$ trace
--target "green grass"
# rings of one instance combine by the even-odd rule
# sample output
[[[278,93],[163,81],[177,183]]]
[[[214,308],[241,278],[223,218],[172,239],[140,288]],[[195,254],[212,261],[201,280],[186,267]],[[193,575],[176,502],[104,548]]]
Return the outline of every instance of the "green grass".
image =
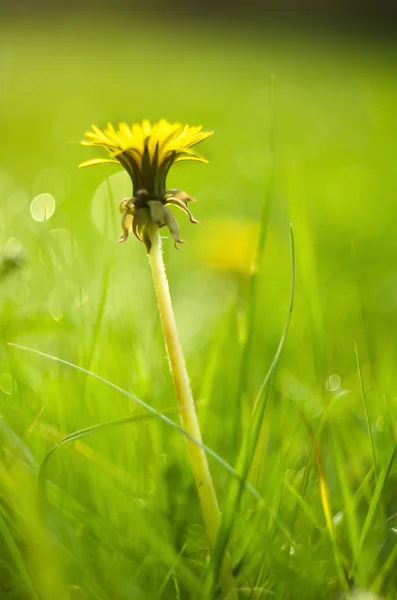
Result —
[[[359,42],[191,26],[186,24],[82,19],[60,23],[3,23],[0,38],[0,243],[9,256],[21,244],[22,267],[1,278],[0,413],[0,598],[54,600],[201,599],[208,591],[228,539],[241,598],[327,600],[365,589],[386,598],[396,598],[396,400],[397,252],[396,235],[397,85],[392,48]],[[181,431],[167,421],[179,422],[145,250],[135,239],[116,246],[120,230],[117,203],[131,192],[128,178],[110,165],[79,171],[76,165],[94,154],[77,144],[90,124],[147,117],[201,123],[217,133],[201,147],[211,164],[175,166],[168,181],[199,198],[194,213],[202,224],[195,227],[178,214],[181,235],[188,243],[176,253],[170,240],[165,241],[165,260],[205,444],[224,517],[222,535],[212,563]],[[254,403],[275,356],[288,315],[291,288],[290,221],[295,235],[296,281],[292,319],[277,368],[254,411]],[[55,196],[55,213],[45,223],[32,220],[30,204],[42,192]],[[20,344],[63,360],[55,361],[8,344]],[[253,275],[248,266],[259,246],[259,270]],[[134,396],[153,408],[152,413],[134,402]],[[241,489],[237,475],[248,483]]]

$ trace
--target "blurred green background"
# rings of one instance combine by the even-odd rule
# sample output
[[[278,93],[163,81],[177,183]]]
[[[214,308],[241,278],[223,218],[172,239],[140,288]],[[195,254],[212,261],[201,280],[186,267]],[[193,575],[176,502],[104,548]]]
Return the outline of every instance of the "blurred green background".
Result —
[[[163,118],[203,126],[216,132],[200,149],[211,164],[177,164],[167,182],[199,199],[193,210],[202,225],[194,226],[177,214],[184,245],[177,253],[170,239],[165,241],[165,258],[179,327],[206,445],[233,465],[249,422],[252,403],[270,365],[287,316],[291,276],[289,222],[295,230],[297,283],[291,326],[267,409],[250,480],[264,499],[263,507],[246,493],[236,519],[231,548],[242,598],[339,598],[349,590],[368,589],[387,598],[396,598],[395,465],[397,280],[396,195],[397,82],[394,46],[389,42],[295,30],[261,29],[142,16],[122,19],[68,15],[51,22],[12,20],[2,22],[0,41],[0,242],[5,256],[23,265],[1,281],[0,432],[2,461],[0,483],[0,597],[10,599],[106,599],[199,598],[208,557],[208,546],[182,437],[113,390],[68,367],[8,346],[12,342],[41,350],[98,373],[178,421],[178,417],[144,245],[133,238],[117,246],[120,229],[118,202],[131,193],[129,178],[112,164],[79,171],[78,163],[100,155],[78,144],[90,124]],[[67,433],[132,414],[138,421],[101,431],[58,449],[47,464],[46,504],[37,510],[37,474],[46,453]],[[306,424],[315,432],[330,496],[336,543],[326,529],[312,440]],[[266,225],[266,250],[259,268],[253,331],[247,342],[252,271],[261,223]],[[210,462],[222,508],[232,478],[217,462]],[[368,412],[367,424],[352,337],[357,340]],[[291,537],[276,524],[281,520]],[[373,436],[375,462],[368,433]]]

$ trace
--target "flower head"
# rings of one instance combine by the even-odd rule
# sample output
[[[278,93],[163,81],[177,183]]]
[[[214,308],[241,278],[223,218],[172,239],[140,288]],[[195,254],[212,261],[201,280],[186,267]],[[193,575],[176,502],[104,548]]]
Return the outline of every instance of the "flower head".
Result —
[[[178,224],[169,207],[171,205],[177,206],[188,215],[192,223],[198,223],[188,208],[188,202],[192,200],[184,191],[174,189],[166,190],[166,178],[172,164],[185,160],[192,160],[206,163],[207,161],[193,151],[192,147],[209,137],[213,132],[202,131],[202,126],[192,127],[178,123],[171,124],[164,120],[152,125],[145,119],[141,124],[135,123],[130,126],[125,123],[120,123],[116,131],[111,123],[103,131],[92,124],[92,131],[86,132],[86,139],[80,143],[86,146],[99,146],[108,151],[109,157],[92,159],[81,164],[82,167],[105,163],[118,164],[125,168],[131,178],[133,186],[133,196],[120,202],[122,233],[119,241],[124,242],[132,231],[146,246],[149,253],[151,245],[147,226],[154,224],[160,227],[167,226],[176,244],[182,242],[179,236]]]

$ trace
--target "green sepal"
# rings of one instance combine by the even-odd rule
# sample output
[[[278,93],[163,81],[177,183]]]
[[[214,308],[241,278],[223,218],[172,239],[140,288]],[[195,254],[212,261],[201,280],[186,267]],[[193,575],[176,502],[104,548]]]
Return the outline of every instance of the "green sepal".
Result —
[[[190,222],[195,224],[199,224],[199,220],[195,219],[193,215],[187,206],[184,202],[173,197],[169,197],[171,198],[167,198],[166,205],[170,204],[176,206],[186,213],[189,217]]]
[[[151,200],[147,202],[149,207],[151,220],[152,222],[160,227],[164,225],[165,221],[164,206],[161,201],[155,200]]]
[[[168,207],[164,207],[165,223],[167,226],[175,243],[174,244],[176,249],[178,249],[177,243],[184,243],[184,241],[180,238],[178,224],[172,212]]]

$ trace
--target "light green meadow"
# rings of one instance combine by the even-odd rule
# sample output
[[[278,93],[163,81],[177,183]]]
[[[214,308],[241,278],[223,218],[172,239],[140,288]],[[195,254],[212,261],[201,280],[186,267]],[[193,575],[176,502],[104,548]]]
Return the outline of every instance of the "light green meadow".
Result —
[[[224,520],[232,528],[229,542],[240,599],[317,600],[364,597],[364,590],[391,600],[397,595],[396,361],[397,357],[397,78],[393,50],[384,43],[245,30],[127,18],[118,21],[80,16],[78,21],[2,23],[0,35],[0,244],[4,258],[21,265],[0,277],[1,335],[0,360],[0,600],[196,600],[205,599],[216,560],[212,562],[182,433],[157,415],[180,422],[144,245],[131,236],[126,244],[116,244],[120,231],[119,201],[132,194],[128,176],[112,164],[78,171],[78,163],[102,154],[78,144],[91,124],[164,118],[214,130],[216,134],[199,147],[210,165],[182,163],[172,169],[168,183],[198,198],[192,210],[202,225],[191,225],[183,213],[176,214],[185,244],[177,252],[168,238],[163,245],[176,316],[204,438]],[[278,362],[260,399],[261,432],[254,433],[253,405],[279,345],[289,311],[292,271],[290,222],[294,230],[296,283],[291,323]],[[236,461],[244,435],[255,450],[239,505],[230,501],[236,490]],[[72,363],[68,365],[8,344],[22,345]],[[46,460],[42,462],[56,443],[77,431]],[[133,396],[155,409],[149,413]],[[259,264],[253,268],[259,243]],[[219,597],[216,585],[209,597]]]

